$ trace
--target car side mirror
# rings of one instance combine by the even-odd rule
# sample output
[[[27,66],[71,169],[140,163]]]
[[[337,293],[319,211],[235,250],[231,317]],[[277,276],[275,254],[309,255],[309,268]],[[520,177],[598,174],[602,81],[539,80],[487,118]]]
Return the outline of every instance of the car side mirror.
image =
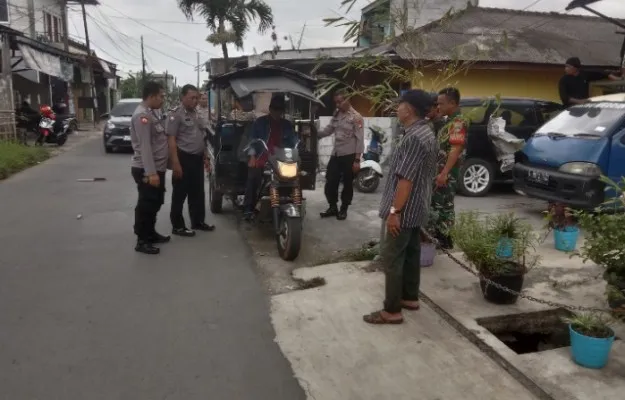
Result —
[[[110,114],[108,113],[104,113],[100,115],[100,120],[106,120],[110,118]]]

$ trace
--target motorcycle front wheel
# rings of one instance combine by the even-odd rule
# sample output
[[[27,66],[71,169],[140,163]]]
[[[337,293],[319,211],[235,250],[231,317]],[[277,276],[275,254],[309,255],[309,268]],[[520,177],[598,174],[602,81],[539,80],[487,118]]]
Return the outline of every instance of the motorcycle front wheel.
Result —
[[[298,256],[301,248],[302,236],[302,221],[301,217],[290,217],[282,216],[280,223],[280,231],[276,236],[278,250],[280,257],[286,261],[294,261]]]
[[[364,169],[359,171],[355,178],[354,185],[359,192],[366,193],[370,193],[375,192],[378,187],[380,182],[380,178],[378,174],[372,169]]]

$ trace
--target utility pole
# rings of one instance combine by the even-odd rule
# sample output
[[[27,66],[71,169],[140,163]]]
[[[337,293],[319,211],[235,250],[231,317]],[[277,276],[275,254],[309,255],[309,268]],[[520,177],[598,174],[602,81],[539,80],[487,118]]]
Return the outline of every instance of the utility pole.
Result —
[[[90,88],[93,110],[93,123],[95,128],[97,125],[97,120],[96,116],[97,108],[97,99],[95,93],[95,83],[93,65],[93,55],[91,51],[90,44],[87,22],[86,16],[85,1],[81,0],[81,5],[83,21],[87,51],[87,59],[89,63],[89,69],[91,84],[90,83],[91,88]]]
[[[200,53],[198,52],[196,53],[197,57],[197,62],[196,66],[197,70],[197,83],[196,87],[199,88],[200,86],[200,73],[201,69],[200,62]]]
[[[144,54],[144,43],[143,36],[141,36],[141,47],[142,67],[142,86],[145,84],[146,74],[145,55]]]

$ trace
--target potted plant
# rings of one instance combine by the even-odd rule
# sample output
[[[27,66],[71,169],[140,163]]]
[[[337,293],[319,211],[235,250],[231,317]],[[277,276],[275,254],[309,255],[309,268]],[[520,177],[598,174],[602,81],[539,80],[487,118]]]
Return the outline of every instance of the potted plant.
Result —
[[[571,252],[576,249],[579,235],[579,229],[575,213],[563,204],[561,203],[550,203],[546,214],[547,228],[554,231],[554,238],[555,248],[560,251]]]
[[[538,258],[530,253],[534,250],[536,239],[529,224],[518,219],[512,219],[508,216],[508,226],[514,226],[514,237],[506,237],[505,244],[512,244],[512,253],[510,257],[500,257],[496,252],[502,241],[502,228],[504,219],[500,216],[486,216],[482,218],[475,212],[466,212],[459,215],[451,232],[455,243],[464,253],[464,258],[474,266],[479,273],[481,290],[486,300],[496,304],[514,304],[518,298],[518,294],[522,289],[525,275],[529,269],[536,265]],[[493,285],[495,283],[513,292],[505,291]]]
[[[436,245],[425,235],[421,234],[420,267],[429,267],[433,265],[436,254]],[[429,213],[427,226],[425,228],[425,232],[432,237],[436,238],[440,232],[439,228],[441,228],[437,225],[439,213],[431,208]]]
[[[579,252],[585,261],[589,260],[605,268],[604,279],[607,283],[606,292],[609,305],[614,311],[625,314],[625,228],[625,212],[606,212],[599,209],[592,212],[588,211],[580,211],[575,214],[585,234],[585,240]],[[618,184],[606,178],[602,178],[606,184],[618,193],[617,199],[621,207],[625,207],[625,199],[622,192],[625,187],[625,178]]]
[[[499,232],[500,238],[497,245],[496,251],[496,255],[501,258],[511,258],[514,253],[514,241],[517,237],[518,230],[522,223],[523,222],[512,213],[495,217],[493,222],[495,230]]]
[[[598,314],[580,314],[564,320],[569,326],[572,359],[578,364],[584,367],[596,369],[602,368],[607,364],[612,346],[615,339],[615,333],[608,323],[606,318]]]

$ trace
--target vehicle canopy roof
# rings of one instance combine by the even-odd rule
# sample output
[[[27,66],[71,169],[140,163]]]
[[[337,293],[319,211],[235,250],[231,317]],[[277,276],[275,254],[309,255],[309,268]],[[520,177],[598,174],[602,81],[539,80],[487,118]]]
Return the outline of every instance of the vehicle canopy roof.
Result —
[[[255,66],[215,76],[208,83],[209,88],[218,89],[224,89],[231,88],[238,98],[242,98],[255,93],[265,92],[276,93],[288,93],[299,96],[308,100],[320,104],[324,104],[312,93],[318,81],[307,75],[287,68],[276,66]]]

